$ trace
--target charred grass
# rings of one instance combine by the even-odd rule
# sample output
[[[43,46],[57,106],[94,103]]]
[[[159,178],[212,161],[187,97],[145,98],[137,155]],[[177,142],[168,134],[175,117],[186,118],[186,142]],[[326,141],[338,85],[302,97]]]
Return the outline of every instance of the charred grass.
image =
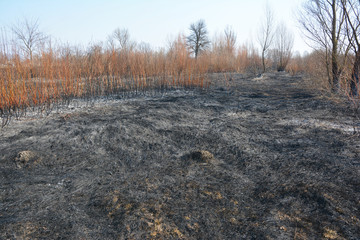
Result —
[[[1,178],[0,193],[0,239],[246,239],[358,239],[360,235],[360,185],[359,138],[352,130],[353,120],[352,112],[342,106],[318,97],[316,93],[302,88],[302,77],[283,74],[269,74],[260,79],[247,78],[239,74],[231,74],[224,85],[224,74],[213,74],[209,89],[185,91],[179,90],[149,97],[135,97],[64,113],[59,112],[42,119],[15,121],[1,130],[0,147]]]

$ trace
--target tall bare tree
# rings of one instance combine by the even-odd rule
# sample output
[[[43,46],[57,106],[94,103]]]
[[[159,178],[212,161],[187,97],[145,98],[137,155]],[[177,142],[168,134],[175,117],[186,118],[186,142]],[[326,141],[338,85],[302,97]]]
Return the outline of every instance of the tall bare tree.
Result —
[[[263,67],[262,72],[264,73],[266,70],[266,63],[265,61],[266,55],[273,42],[274,36],[274,21],[275,21],[273,12],[269,5],[266,5],[265,10],[265,18],[261,24],[259,29],[258,36],[258,41],[260,45],[261,49],[262,67]]]
[[[30,61],[30,76],[32,77],[34,76],[33,69],[33,56],[36,51],[40,49],[41,45],[45,42],[46,37],[42,31],[40,31],[40,29],[38,20],[30,20],[25,18],[22,22],[18,22],[17,24],[12,26],[12,31],[21,49],[23,50]]]
[[[299,16],[299,20],[303,30],[304,35],[310,40],[311,44],[315,49],[319,47],[325,52],[325,60],[329,84],[334,92],[339,91],[339,79],[345,63],[340,60],[340,55],[346,56],[349,50],[345,43],[345,38],[343,32],[345,21],[345,16],[341,2],[341,0],[308,0],[304,5],[302,11]]]
[[[113,52],[115,52],[116,48],[116,43],[114,38],[112,34],[111,34],[109,35],[108,36],[106,41],[106,45],[109,50]]]
[[[294,35],[290,32],[286,26],[286,24],[282,22],[278,25],[276,29],[275,46],[275,52],[277,64],[277,70],[280,71],[284,71],[290,60],[292,55],[292,50],[294,42]]]
[[[2,26],[0,29],[0,65],[2,64],[6,64],[7,60],[7,57],[6,57],[9,52],[8,40],[5,27],[4,29]]]
[[[115,48],[122,50],[128,51],[133,49],[136,47],[136,43],[135,42],[131,40],[129,31],[125,28],[116,28],[111,35],[108,36],[107,43],[110,48],[110,49],[115,50]]]
[[[350,96],[359,96],[359,85],[360,63],[360,0],[343,0],[341,1],[346,20],[346,33],[348,40],[350,46],[354,54],[353,69],[352,69],[350,85]]]
[[[130,35],[128,29],[123,28],[123,29],[118,28],[114,30],[113,35],[114,39],[116,39],[117,40],[119,44],[121,49],[126,49],[128,47],[130,40]]]
[[[187,38],[187,43],[193,54],[194,54],[195,58],[197,58],[199,54],[200,53],[208,48],[210,44],[210,41],[209,41],[207,28],[204,20],[199,20],[198,22],[194,23],[191,24],[189,30],[190,30],[190,34]]]
[[[27,56],[30,60],[31,63],[33,59],[33,54],[37,51],[46,38],[44,34],[40,29],[38,20],[33,20],[25,19],[21,22],[16,23],[18,24],[12,26],[12,31],[15,36],[15,37],[19,42],[21,49],[25,52]]]
[[[218,35],[218,34],[215,35],[212,41],[212,49],[219,54],[230,56],[235,56],[236,44],[237,38],[236,34],[231,27],[227,26],[224,30],[224,32]]]
[[[225,28],[224,32],[219,34],[215,34],[212,41],[211,48],[212,62],[212,67],[214,71],[230,71],[235,68],[236,54],[236,34],[229,26]]]
[[[230,26],[227,26],[224,31],[225,36],[226,50],[227,54],[230,55],[234,55],[236,47],[237,36],[236,34]]]

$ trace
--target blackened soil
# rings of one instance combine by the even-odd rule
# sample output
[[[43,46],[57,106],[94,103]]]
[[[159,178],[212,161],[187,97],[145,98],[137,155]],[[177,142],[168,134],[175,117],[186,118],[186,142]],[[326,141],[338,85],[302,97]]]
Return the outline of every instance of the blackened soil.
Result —
[[[178,91],[153,97],[138,97],[73,111],[66,114],[55,113],[49,117],[35,120],[14,121],[0,131],[0,239],[360,239],[360,137],[353,133],[354,117],[348,108],[320,97],[316,93],[302,88],[302,78],[289,76],[285,74],[269,74],[257,79],[248,78],[235,74],[225,77],[221,74],[211,76],[212,84],[208,90]]]

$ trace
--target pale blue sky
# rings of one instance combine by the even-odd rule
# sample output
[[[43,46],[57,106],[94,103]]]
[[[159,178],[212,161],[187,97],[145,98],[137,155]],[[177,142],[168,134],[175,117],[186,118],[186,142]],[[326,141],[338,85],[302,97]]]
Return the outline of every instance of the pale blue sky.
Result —
[[[38,19],[42,30],[59,41],[87,46],[89,42],[106,41],[107,36],[117,27],[128,29],[133,40],[149,43],[153,48],[166,47],[168,39],[172,39],[181,32],[187,34],[189,25],[200,19],[204,19],[206,23],[211,36],[224,30],[227,25],[231,26],[237,34],[239,44],[252,41],[257,47],[256,33],[264,13],[264,7],[267,1],[275,13],[277,21],[284,21],[295,34],[295,42],[294,49],[302,52],[309,49],[300,36],[296,21],[295,14],[304,0],[173,0],[43,0],[0,0],[0,27],[8,27],[25,17],[31,19]]]

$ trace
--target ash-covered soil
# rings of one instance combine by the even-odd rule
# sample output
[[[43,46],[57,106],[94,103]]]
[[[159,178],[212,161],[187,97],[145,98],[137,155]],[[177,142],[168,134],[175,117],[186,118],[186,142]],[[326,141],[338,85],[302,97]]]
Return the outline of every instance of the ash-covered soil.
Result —
[[[360,136],[354,133],[355,119],[351,110],[345,105],[330,101],[321,97],[315,92],[302,88],[302,78],[277,73],[258,78],[246,78],[239,74],[211,76],[213,84],[207,90],[177,91],[145,97],[140,96],[77,109],[64,113],[54,113],[48,117],[34,120],[27,118],[20,121],[13,121],[0,131],[0,239],[360,239]]]

